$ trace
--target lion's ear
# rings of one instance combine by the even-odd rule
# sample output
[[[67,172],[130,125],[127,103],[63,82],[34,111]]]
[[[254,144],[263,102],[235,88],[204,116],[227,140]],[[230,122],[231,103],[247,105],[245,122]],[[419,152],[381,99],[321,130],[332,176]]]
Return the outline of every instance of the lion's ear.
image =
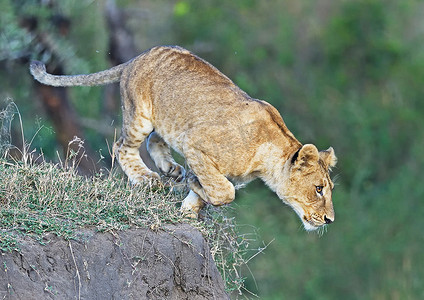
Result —
[[[304,167],[308,166],[314,162],[318,162],[319,157],[319,153],[317,149],[314,145],[310,144],[305,144],[293,155],[292,162],[294,166],[300,167]]]
[[[330,169],[335,166],[337,162],[337,158],[335,154],[334,149],[331,147],[326,150],[322,151],[319,152],[320,159],[321,158],[329,168]]]

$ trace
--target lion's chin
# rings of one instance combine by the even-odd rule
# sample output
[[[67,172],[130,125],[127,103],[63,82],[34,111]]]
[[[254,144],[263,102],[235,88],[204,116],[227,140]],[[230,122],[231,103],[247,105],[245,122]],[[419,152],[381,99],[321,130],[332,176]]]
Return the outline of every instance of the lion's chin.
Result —
[[[316,226],[307,221],[303,219],[302,220],[303,224],[306,231],[313,231],[317,230],[320,226]]]

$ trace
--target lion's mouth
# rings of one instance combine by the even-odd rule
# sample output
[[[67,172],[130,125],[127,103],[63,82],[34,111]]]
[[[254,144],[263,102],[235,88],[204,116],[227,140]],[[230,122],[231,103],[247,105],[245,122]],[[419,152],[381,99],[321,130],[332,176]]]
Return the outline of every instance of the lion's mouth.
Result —
[[[305,216],[304,215],[302,219],[305,230],[309,231],[313,231],[316,230],[325,225],[326,224],[318,224],[311,219],[309,219]]]
[[[305,211],[301,205],[294,201],[290,203],[285,203],[288,204],[293,209],[302,221],[303,224],[306,231],[314,231],[324,226],[326,224],[324,223],[318,223],[312,218],[308,218],[306,214],[305,216]]]

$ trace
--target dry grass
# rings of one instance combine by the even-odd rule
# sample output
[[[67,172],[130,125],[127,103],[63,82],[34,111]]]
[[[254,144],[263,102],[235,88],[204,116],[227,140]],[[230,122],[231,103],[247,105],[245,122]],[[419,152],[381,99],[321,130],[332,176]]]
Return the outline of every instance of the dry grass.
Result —
[[[40,234],[47,232],[53,232],[66,238],[72,238],[73,229],[81,227],[92,226],[101,231],[114,229],[121,230],[131,226],[159,228],[164,223],[177,223],[182,221],[176,204],[181,198],[169,188],[144,185],[136,186],[130,186],[125,179],[116,177],[104,178],[100,176],[88,177],[79,176],[74,169],[64,169],[52,164],[44,162],[36,165],[27,165],[19,163],[11,163],[2,159],[0,163],[0,181],[1,227],[13,231]]]

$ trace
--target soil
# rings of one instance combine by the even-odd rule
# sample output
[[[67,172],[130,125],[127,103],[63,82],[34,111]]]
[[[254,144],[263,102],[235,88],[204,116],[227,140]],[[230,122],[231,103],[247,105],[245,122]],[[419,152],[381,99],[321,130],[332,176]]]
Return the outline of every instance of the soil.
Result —
[[[0,262],[0,299],[191,299],[199,300],[208,299],[229,299],[222,279],[210,254],[208,246],[200,232],[187,224],[175,226],[169,226],[164,230],[133,229],[112,233],[101,233],[88,229],[80,232],[82,238],[77,241],[67,241],[52,234],[45,236],[41,242],[27,237],[20,240],[20,252],[1,253]]]

